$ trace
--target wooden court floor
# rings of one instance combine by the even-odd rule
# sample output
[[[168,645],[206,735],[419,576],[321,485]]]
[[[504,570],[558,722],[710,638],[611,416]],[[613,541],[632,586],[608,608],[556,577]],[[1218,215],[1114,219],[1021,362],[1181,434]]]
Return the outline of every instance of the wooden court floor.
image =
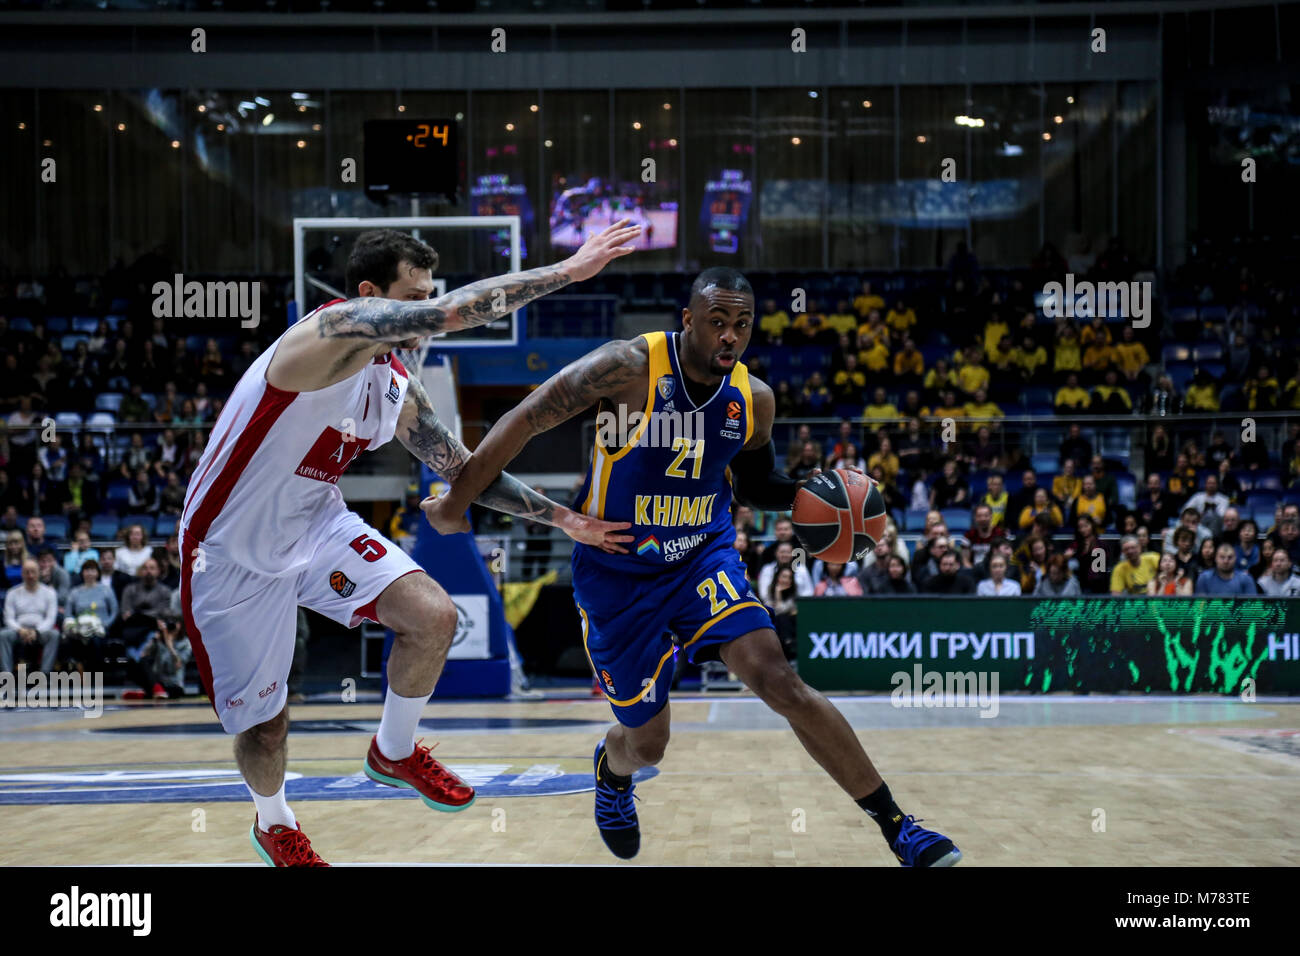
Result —
[[[1300,702],[1072,698],[1056,695],[1005,701],[998,719],[944,722],[938,713],[893,709],[885,697],[838,698],[902,807],[955,839],[969,866],[1114,865],[1293,865],[1300,862],[1300,731]],[[259,864],[248,843],[252,802],[210,800],[192,795],[166,802],[135,802],[130,790],[114,791],[111,802],[47,803],[93,777],[125,773],[227,772],[234,768],[229,737],[211,732],[161,733],[174,725],[216,725],[206,706],[147,705],[111,710],[91,721],[73,712],[0,711],[0,864]],[[633,865],[897,865],[871,822],[821,771],[759,701],[719,697],[673,700],[674,736],[659,774],[638,787],[643,850]],[[367,799],[363,777],[341,783],[338,799],[289,800],[317,850],[333,863],[516,864],[616,864],[594,829],[591,792],[545,795],[538,788],[514,787],[525,796],[481,795],[475,805],[458,814],[436,813],[413,798]],[[424,719],[456,724],[452,732],[421,731],[442,761],[457,767],[566,767],[571,779],[590,774],[590,756],[610,712],[599,700],[431,703]],[[357,775],[380,709],[377,703],[296,706],[294,721],[325,728],[290,735],[290,773]]]

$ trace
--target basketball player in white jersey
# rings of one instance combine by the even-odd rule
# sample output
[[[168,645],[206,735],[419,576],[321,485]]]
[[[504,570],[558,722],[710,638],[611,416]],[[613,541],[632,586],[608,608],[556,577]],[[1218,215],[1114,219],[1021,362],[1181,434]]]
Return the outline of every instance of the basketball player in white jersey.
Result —
[[[258,810],[249,836],[261,859],[273,866],[324,866],[286,803],[287,679],[294,649],[296,608],[303,605],[351,628],[367,618],[394,630],[396,637],[388,663],[389,687],[380,724],[363,766],[368,776],[384,784],[415,789],[429,807],[451,812],[471,804],[475,792],[415,742],[418,721],[443,667],[458,616],[447,594],[405,552],[347,508],[336,482],[357,455],[394,437],[444,479],[455,480],[470,454],[436,417],[425,390],[392,353],[395,347],[414,348],[423,336],[480,326],[542,295],[595,275],[612,259],[628,253],[639,230],[623,220],[593,237],[570,258],[557,264],[475,282],[430,301],[437,253],[409,235],[386,229],[360,235],[347,262],[347,290],[359,297],[328,303],[290,328],[259,357],[234,387],[191,480],[181,520],[183,614],[204,688],[225,731],[235,735],[235,757]],[[560,528],[576,541],[620,552],[630,537],[616,533],[629,526],[574,513],[504,474],[476,500],[481,505]]]

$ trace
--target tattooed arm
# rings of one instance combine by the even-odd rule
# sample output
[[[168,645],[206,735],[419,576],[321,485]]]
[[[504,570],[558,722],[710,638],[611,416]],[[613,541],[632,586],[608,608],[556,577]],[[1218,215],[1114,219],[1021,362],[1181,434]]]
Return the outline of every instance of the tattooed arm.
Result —
[[[580,515],[534,491],[504,471],[473,500],[480,505],[504,513],[560,528],[575,539],[612,551],[625,551],[618,544],[632,539],[612,533],[629,525],[606,522]],[[417,458],[427,464],[439,475],[454,484],[462,474],[471,453],[437,417],[426,390],[416,377],[410,377],[406,397],[397,422],[396,437]],[[464,520],[462,507],[459,525],[447,531],[468,531],[470,526]],[[421,506],[432,505],[433,499],[427,499]]]
[[[574,256],[558,264],[486,279],[461,287],[435,299],[410,301],[372,297],[353,298],[319,310],[315,319],[321,338],[345,338],[394,343],[437,333],[458,331],[483,325],[538,298],[574,282],[582,281],[596,274],[612,259],[632,251],[633,247],[625,244],[639,234],[639,227],[626,227],[626,218],[589,239]]]
[[[532,438],[579,414],[604,398],[612,400],[634,385],[638,410],[643,399],[648,365],[648,355],[644,339],[610,342],[570,364],[530,394],[524,401],[498,420],[453,481],[451,491],[425,512],[440,531],[491,485],[504,468]]]

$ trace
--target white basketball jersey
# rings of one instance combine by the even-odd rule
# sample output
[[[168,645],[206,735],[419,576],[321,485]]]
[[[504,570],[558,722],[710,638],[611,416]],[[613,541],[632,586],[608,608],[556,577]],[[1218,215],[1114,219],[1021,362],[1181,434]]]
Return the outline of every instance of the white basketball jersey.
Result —
[[[336,482],[362,451],[379,447],[392,438],[408,385],[407,371],[392,354],[376,359],[349,378],[314,392],[290,392],[274,387],[266,379],[266,370],[282,338],[276,340],[240,378],[214,427],[205,450],[191,478],[180,523],[191,547],[201,547],[204,562],[232,563],[260,573],[277,576],[298,573],[312,556],[310,532],[345,506]]]

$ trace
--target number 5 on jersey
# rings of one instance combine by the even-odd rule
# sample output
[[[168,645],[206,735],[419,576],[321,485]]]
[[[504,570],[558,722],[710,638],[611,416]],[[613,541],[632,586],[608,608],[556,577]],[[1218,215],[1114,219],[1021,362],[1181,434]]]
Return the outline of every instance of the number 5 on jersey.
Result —
[[[723,611],[729,605],[724,595],[723,601],[718,599],[718,587],[713,578],[705,578],[697,587],[697,593],[702,597],[706,597],[710,602],[710,614],[715,616]],[[726,575],[725,571],[719,571],[716,576],[717,580],[722,586],[733,601],[740,601],[740,596]]]

